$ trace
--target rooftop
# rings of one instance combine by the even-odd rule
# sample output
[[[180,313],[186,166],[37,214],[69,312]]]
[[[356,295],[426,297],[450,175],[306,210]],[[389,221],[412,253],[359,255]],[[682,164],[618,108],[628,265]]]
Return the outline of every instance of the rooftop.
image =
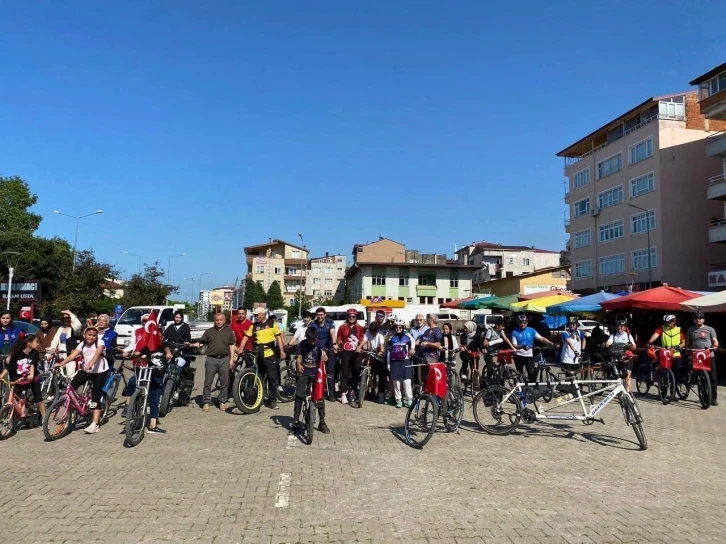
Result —
[[[717,66],[705,73],[699,76],[693,80],[688,83],[691,85],[698,85],[725,71],[726,71],[726,63]]]
[[[566,270],[569,272],[571,266],[567,265],[560,265],[562,266],[549,267],[538,269],[533,272],[514,276],[510,276],[502,278],[498,278],[479,283],[479,285],[488,284],[514,279],[519,280],[541,275],[557,271]]]
[[[257,249],[270,247],[275,245],[282,244],[301,250],[308,251],[307,248],[292,244],[283,240],[277,239],[271,239],[266,243],[248,246],[244,247],[245,253],[248,253],[248,250],[253,250]]]
[[[479,267],[472,265],[465,265],[459,264],[455,261],[447,261],[446,263],[432,264],[412,263],[398,262],[392,263],[370,262],[358,262],[347,269],[345,276],[347,278],[353,276],[360,270],[362,266],[386,266],[405,267],[428,268],[453,269],[475,270]]]

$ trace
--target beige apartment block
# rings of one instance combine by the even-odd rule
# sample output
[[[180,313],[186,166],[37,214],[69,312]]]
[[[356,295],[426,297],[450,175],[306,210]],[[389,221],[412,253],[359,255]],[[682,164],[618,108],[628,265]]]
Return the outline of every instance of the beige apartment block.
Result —
[[[345,276],[347,259],[345,255],[330,255],[327,253],[322,257],[310,258],[307,278],[305,284],[305,292],[307,297],[312,298],[323,298],[327,299],[331,298],[337,303],[341,303],[345,296]]]
[[[650,98],[559,152],[557,156],[565,158],[565,174],[568,178],[565,199],[570,214],[565,220],[572,270],[572,290],[584,294],[606,288],[616,292],[632,285],[635,290],[664,284],[702,291],[707,288],[710,263],[726,263],[726,247],[709,243],[709,224],[712,218],[723,216],[723,204],[706,198],[708,180],[724,172],[721,160],[705,157],[704,148],[708,136],[718,128],[706,121],[698,106],[698,92],[692,91]]]
[[[250,246],[244,248],[248,272],[245,278],[249,281],[260,281],[266,291],[275,279],[280,285],[286,305],[291,305],[300,292],[304,292],[308,253],[308,249],[277,239],[271,239],[266,243]]]

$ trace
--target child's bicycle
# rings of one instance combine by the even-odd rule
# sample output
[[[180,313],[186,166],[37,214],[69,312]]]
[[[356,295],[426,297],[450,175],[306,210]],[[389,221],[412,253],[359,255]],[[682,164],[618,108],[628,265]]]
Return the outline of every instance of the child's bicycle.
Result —
[[[432,438],[437,426],[439,414],[441,412],[445,429],[449,432],[456,432],[461,422],[464,406],[463,392],[460,386],[453,384],[448,387],[448,376],[456,374],[454,366],[439,362],[429,363],[424,359],[414,355],[413,358],[424,363],[410,366],[421,366],[429,368],[424,390],[417,386],[413,401],[407,412],[404,424],[404,435],[407,443],[412,447],[421,448]]]
[[[304,417],[303,432],[303,438],[308,445],[312,445],[314,431],[316,412],[317,408],[316,404],[312,399],[312,392],[314,381],[310,381],[307,386],[305,396],[302,401],[301,413]]]
[[[20,386],[29,385],[40,378],[37,377],[33,380],[19,380],[14,382],[10,382],[3,379],[1,381],[6,387],[8,392],[6,401],[0,410],[0,440],[4,440],[12,436],[22,423],[27,428],[33,428],[41,425],[42,421],[35,405],[35,399],[32,398],[32,392],[26,388],[19,397],[15,396],[14,386]],[[26,398],[30,395],[31,399]]]

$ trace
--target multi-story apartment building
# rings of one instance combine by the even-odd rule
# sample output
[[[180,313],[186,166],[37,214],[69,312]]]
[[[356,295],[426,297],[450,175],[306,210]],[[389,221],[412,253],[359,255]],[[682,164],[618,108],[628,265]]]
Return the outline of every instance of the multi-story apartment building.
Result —
[[[203,319],[210,312],[211,308],[211,291],[207,290],[199,290],[198,311],[198,315]]]
[[[308,298],[331,298],[337,303],[342,302],[345,296],[345,276],[347,259],[345,255],[330,255],[326,252],[325,256],[310,259],[309,261],[307,277],[305,283],[305,293]]]
[[[541,269],[555,267],[560,265],[560,252],[541,249],[528,246],[508,246],[484,241],[463,247],[456,252],[457,264],[475,266],[472,278],[475,292],[479,292],[479,285],[490,280],[529,274]]]
[[[250,246],[244,248],[248,270],[246,277],[246,281],[261,282],[266,292],[274,280],[278,280],[286,305],[292,305],[296,297],[305,290],[305,282],[308,254],[308,249],[277,239],[271,239],[266,243]]]
[[[565,199],[570,214],[565,220],[565,228],[570,237],[569,248],[572,267],[572,290],[585,293],[607,288],[616,291],[632,286],[636,290],[663,283],[697,290],[707,288],[708,263],[726,261],[726,249],[709,244],[709,219],[721,215],[722,206],[705,198],[706,182],[723,170],[720,160],[704,158],[703,147],[710,130],[699,110],[697,92],[682,92],[648,99],[562,150],[556,155],[565,158],[565,174],[568,178]]]
[[[388,239],[382,238],[375,242],[367,244],[356,244],[353,250],[354,262],[346,274],[350,302],[357,302],[364,299],[371,300],[377,298],[395,300],[413,304],[439,304],[472,295],[472,273],[474,267],[447,261],[432,254],[419,254],[420,258],[416,257],[417,252],[406,252],[405,245]]]

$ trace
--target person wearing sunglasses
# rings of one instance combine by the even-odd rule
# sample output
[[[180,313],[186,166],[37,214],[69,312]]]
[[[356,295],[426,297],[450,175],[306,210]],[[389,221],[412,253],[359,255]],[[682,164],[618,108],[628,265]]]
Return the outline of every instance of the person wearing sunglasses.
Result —
[[[689,328],[686,334],[687,342],[688,347],[692,349],[711,349],[709,348],[719,349],[719,344],[716,332],[712,327],[705,325],[705,315],[700,311],[696,311],[693,316],[694,325]],[[717,366],[714,353],[712,357],[710,377],[712,390],[711,405],[718,406],[717,395]]]
[[[517,327],[512,331],[511,338],[513,347],[517,350],[514,356],[515,367],[520,374],[527,370],[527,378],[529,382],[536,382],[536,371],[534,363],[534,357],[532,349],[535,340],[543,343],[549,346],[553,346],[553,343],[539,334],[536,330],[528,326],[528,318],[524,314],[517,316]]]
[[[416,314],[415,319],[414,326],[409,330],[409,334],[414,341],[414,344],[429,328],[423,314]],[[417,385],[420,383],[420,370],[418,366],[412,370],[414,370],[412,379],[414,384]],[[420,348],[415,345],[415,354],[419,356],[421,355]]]

